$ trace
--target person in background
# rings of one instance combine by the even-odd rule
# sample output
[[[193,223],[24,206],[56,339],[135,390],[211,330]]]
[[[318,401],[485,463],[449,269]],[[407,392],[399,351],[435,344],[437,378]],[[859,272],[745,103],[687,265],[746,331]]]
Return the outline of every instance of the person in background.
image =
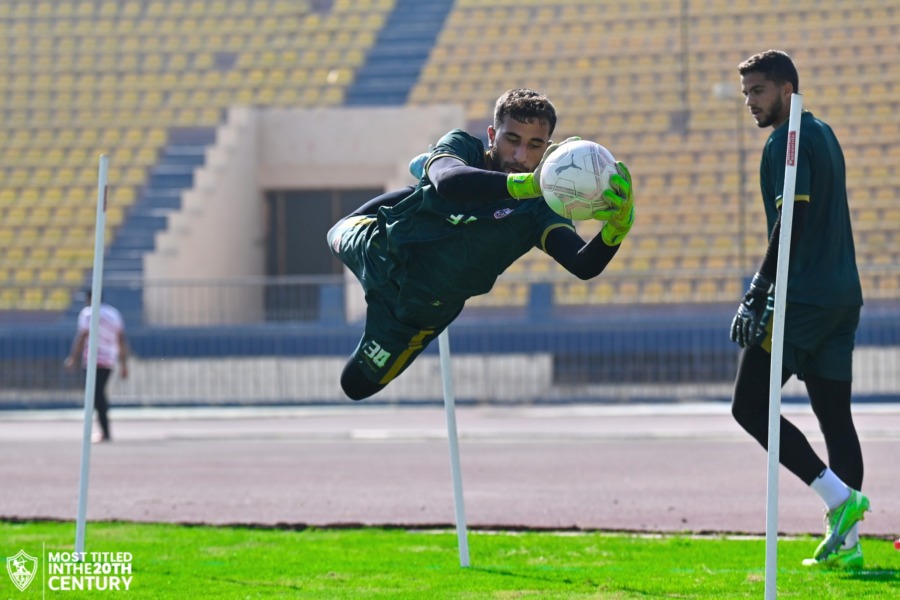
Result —
[[[120,376],[124,379],[128,377],[128,355],[129,351],[125,333],[125,325],[119,310],[101,301],[98,328],[96,379],[94,398],[94,404],[101,430],[92,437],[94,443],[111,441],[111,435],[108,415],[109,405],[106,389],[109,379],[117,364],[120,368]],[[90,290],[86,294],[86,305],[80,312],[77,319],[77,331],[69,354],[64,363],[67,370],[74,370],[76,361],[80,355],[83,370],[87,368],[88,358],[88,341],[92,310],[91,306],[92,294]]]

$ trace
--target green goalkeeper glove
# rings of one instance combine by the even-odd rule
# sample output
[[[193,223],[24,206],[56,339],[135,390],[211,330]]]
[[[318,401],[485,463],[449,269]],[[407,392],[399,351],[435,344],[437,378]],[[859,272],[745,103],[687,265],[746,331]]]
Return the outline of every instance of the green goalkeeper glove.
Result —
[[[567,143],[580,140],[580,137],[573,136],[559,143],[552,144],[548,146],[533,173],[512,173],[507,176],[507,188],[511,197],[515,199],[520,200],[535,198],[542,196],[540,184],[540,175],[542,167],[547,158],[558,148]]]
[[[617,173],[610,177],[610,189],[604,191],[603,197],[610,205],[610,209],[594,212],[594,219],[605,220],[605,224],[601,230],[601,237],[607,246],[617,246],[623,241],[629,232],[634,222],[634,205],[632,181],[628,168],[620,161],[616,162]]]

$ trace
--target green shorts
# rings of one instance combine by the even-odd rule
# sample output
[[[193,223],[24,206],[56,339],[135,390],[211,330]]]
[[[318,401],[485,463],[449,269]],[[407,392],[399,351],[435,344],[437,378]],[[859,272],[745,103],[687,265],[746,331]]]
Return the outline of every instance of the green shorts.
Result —
[[[788,304],[786,313],[784,338],[783,367],[801,379],[808,373],[827,379],[842,381],[852,381],[852,355],[861,307],[825,307],[795,304]],[[761,346],[771,353],[772,318],[767,327],[767,335]]]
[[[377,255],[373,256],[369,242],[375,217],[352,216],[337,223],[328,233],[328,242],[332,252],[355,274],[364,289],[367,306],[365,331],[352,357],[369,380],[383,385],[390,382],[406,369],[423,350],[456,318],[463,308],[463,302],[449,303],[433,306],[413,291],[405,291],[388,276],[386,261]]]

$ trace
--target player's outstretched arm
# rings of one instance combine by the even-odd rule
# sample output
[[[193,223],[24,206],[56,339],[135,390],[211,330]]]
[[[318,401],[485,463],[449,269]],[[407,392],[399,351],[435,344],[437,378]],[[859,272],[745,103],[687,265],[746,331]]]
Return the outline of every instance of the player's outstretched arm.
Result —
[[[451,156],[441,156],[434,159],[427,167],[427,176],[440,196],[450,201],[482,201],[487,202],[506,197],[510,197],[507,188],[507,174],[485,170],[469,166],[459,159]]]
[[[506,173],[481,169],[469,166],[454,156],[439,156],[427,165],[427,176],[441,196],[449,200],[472,201],[482,201],[487,202],[506,197],[521,200],[540,197],[542,193],[540,189],[540,172],[544,161],[555,149],[564,144],[580,139],[576,137],[570,137],[562,142],[548,146],[540,162],[533,173]]]
[[[606,221],[599,235],[587,243],[575,232],[567,228],[556,228],[547,235],[546,250],[555,260],[570,272],[583,280],[593,278],[602,272],[615,255],[634,223],[634,204],[632,180],[629,171],[624,163],[617,162],[617,174],[610,177],[611,189],[604,192],[604,197],[610,205],[609,209],[595,213],[595,219]]]
[[[557,227],[549,232],[545,244],[546,251],[551,257],[568,271],[580,279],[587,280],[599,275],[606,267],[621,247],[617,245],[611,246],[606,244],[599,235],[587,243],[573,230],[567,227]]]

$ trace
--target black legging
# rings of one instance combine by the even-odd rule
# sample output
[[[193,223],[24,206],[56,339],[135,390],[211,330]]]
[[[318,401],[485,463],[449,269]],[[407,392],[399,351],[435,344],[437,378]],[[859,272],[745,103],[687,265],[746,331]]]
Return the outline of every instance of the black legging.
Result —
[[[853,489],[861,490],[863,478],[863,460],[858,436],[853,422],[851,408],[851,382],[838,381],[807,374],[804,378],[813,411],[817,418],[826,443],[829,466],[841,480]],[[743,351],[739,363],[732,405],[732,413],[737,422],[764,447],[768,447],[768,422],[770,355],[758,345]],[[802,432],[781,416],[780,462],[809,486],[826,466],[817,455]],[[790,378],[791,372],[782,369],[782,386]]]
[[[108,368],[97,367],[96,372],[96,378],[94,396],[94,408],[96,411],[104,439],[110,439],[110,431],[108,417],[108,401],[106,393],[106,387],[112,370]]]
[[[348,397],[353,400],[362,400],[382,390],[387,385],[374,382],[367,378],[353,356],[352,356],[343,369],[340,382],[343,390]]]

